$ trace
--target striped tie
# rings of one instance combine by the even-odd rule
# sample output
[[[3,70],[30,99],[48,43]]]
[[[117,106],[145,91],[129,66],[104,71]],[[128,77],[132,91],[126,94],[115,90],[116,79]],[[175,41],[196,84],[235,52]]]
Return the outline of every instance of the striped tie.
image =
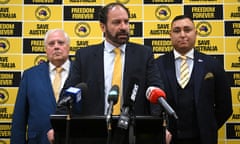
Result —
[[[61,83],[61,73],[63,70],[63,68],[61,67],[56,67],[55,70],[56,72],[55,77],[53,83],[53,89],[56,100],[57,102],[59,98],[60,87]]]
[[[184,88],[185,88],[185,87],[187,84],[189,80],[189,68],[187,62],[187,57],[185,56],[181,56],[181,61],[182,59],[180,67],[180,82],[179,82],[181,87]]]
[[[120,99],[121,95],[121,83],[122,71],[122,67],[121,52],[120,48],[115,48],[114,51],[115,55],[114,64],[113,76],[112,81],[112,85],[118,85],[119,87],[119,95],[117,104],[114,105],[113,111],[113,115],[119,115],[120,113],[120,103],[121,103],[120,101],[121,97]]]

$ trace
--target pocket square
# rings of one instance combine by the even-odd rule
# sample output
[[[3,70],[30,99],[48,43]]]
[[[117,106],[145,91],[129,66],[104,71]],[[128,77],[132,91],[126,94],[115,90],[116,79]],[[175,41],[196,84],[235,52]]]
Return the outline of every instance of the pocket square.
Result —
[[[209,72],[205,75],[204,80],[208,79],[213,78],[214,78],[214,77],[213,73]]]

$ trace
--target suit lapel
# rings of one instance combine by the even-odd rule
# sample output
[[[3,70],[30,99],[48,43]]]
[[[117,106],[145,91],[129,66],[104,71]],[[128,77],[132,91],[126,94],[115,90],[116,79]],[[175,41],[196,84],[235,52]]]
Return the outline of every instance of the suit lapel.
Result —
[[[45,84],[46,90],[48,93],[49,91],[48,96],[52,97],[50,98],[53,104],[56,105],[56,102],[54,96],[53,89],[52,87],[50,78],[49,73],[49,63],[43,63],[40,68],[39,75],[40,79],[41,78],[43,82],[43,84]]]
[[[101,44],[96,46],[93,52],[93,56],[94,60],[92,60],[96,63],[92,64],[97,68],[95,69],[99,72],[96,72],[98,85],[100,86],[101,96],[105,96],[101,94],[104,94],[104,56],[103,58],[104,52],[104,43]]]
[[[170,83],[170,89],[173,93],[173,97],[176,103],[177,101],[177,87],[176,76],[175,65],[175,61],[174,56],[172,51],[168,56],[164,64],[166,69],[165,68],[166,72],[167,78]]]
[[[126,46],[125,53],[125,62],[124,66],[123,79],[123,95],[127,94],[126,93],[126,88],[128,87],[129,83],[129,79],[130,79],[132,75],[131,73],[133,64],[132,63],[135,56],[134,57],[134,52],[136,48],[131,47],[131,44],[128,43]]]
[[[196,103],[197,103],[199,96],[200,89],[202,81],[202,78],[204,74],[203,75],[204,69],[204,61],[200,55],[197,51],[194,51],[194,70],[193,68],[194,72],[194,92]]]

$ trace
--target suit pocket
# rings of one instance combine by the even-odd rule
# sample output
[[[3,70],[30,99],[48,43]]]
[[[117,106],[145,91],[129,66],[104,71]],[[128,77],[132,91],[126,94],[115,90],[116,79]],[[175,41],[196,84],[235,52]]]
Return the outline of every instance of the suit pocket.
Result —
[[[206,75],[204,76],[204,80],[209,80],[210,78],[210,80],[213,79],[214,79],[214,74],[211,72],[210,72],[206,73]]]

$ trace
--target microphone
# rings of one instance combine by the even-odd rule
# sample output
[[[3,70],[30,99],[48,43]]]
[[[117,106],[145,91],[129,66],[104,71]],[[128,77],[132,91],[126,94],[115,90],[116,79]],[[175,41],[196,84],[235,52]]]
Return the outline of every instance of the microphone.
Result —
[[[129,107],[123,107],[122,110],[121,114],[118,121],[118,127],[122,128],[123,129],[127,129],[129,124],[130,117],[129,116]]]
[[[166,111],[168,114],[172,116],[176,119],[178,119],[178,117],[175,112],[171,107],[166,101],[165,98],[166,100],[166,95],[164,91],[157,87],[149,87],[146,92],[146,96],[148,100],[152,103],[157,104],[159,103]]]
[[[119,91],[119,87],[117,85],[113,85],[111,89],[110,90],[108,97],[108,100],[109,106],[107,110],[107,115],[106,117],[108,123],[110,119],[113,111],[113,105],[115,105],[118,101]]]
[[[59,101],[57,105],[60,106],[65,106],[73,103],[74,102],[78,103],[82,99],[82,95],[84,95],[86,93],[87,89],[87,84],[85,83],[80,83],[78,84],[74,87],[69,87],[69,88],[65,90],[64,95],[65,97]]]
[[[127,95],[130,97],[127,97],[127,103],[125,100],[125,103],[122,108],[120,116],[118,122],[118,127],[125,129],[127,129],[129,124],[130,116],[131,114],[132,116],[133,110],[135,108],[133,108],[135,101],[138,91],[139,88],[138,81],[136,78],[133,78],[130,82],[127,92]]]
[[[139,88],[139,82],[138,78],[134,76],[135,77],[133,77],[129,80],[129,84],[127,86],[126,92],[126,96],[123,98],[125,99],[124,102],[124,106],[128,106],[132,107],[134,105],[135,101]]]

